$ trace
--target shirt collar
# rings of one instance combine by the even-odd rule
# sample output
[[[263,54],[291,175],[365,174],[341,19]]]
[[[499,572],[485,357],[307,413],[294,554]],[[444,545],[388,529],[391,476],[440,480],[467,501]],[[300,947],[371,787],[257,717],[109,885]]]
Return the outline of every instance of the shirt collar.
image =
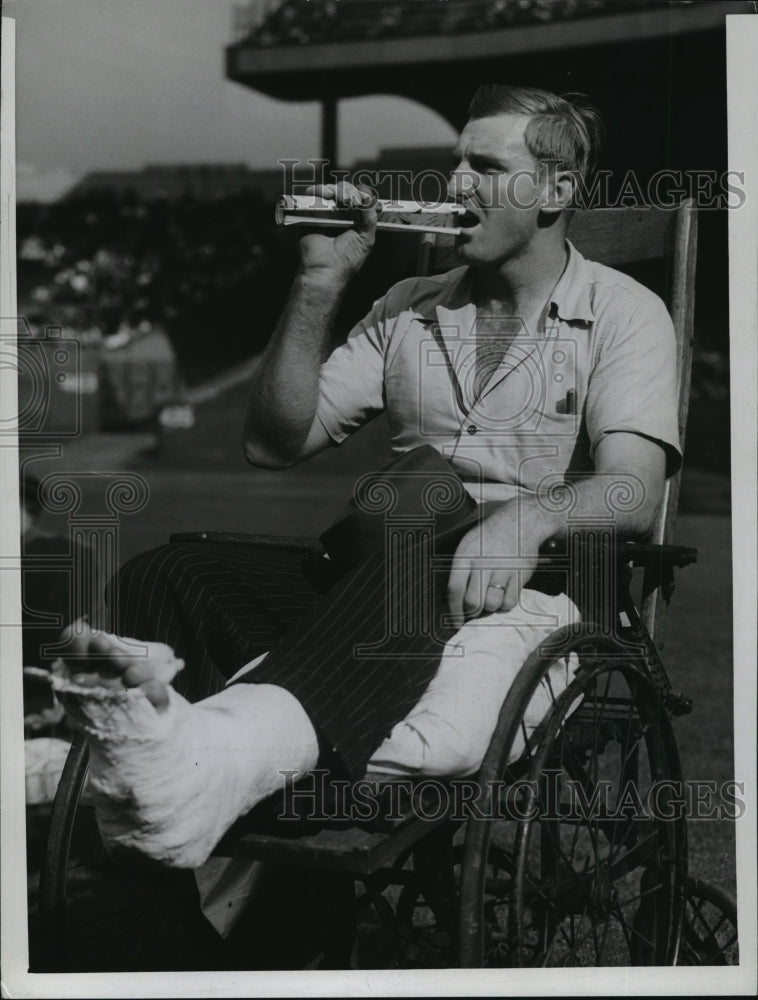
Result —
[[[567,240],[568,261],[550,297],[550,303],[561,320],[592,322],[595,318],[590,297],[590,275],[587,261],[571,242]],[[469,267],[460,267],[449,273],[447,284],[438,294],[429,296],[417,305],[417,311],[421,319],[433,321],[438,317],[437,307],[441,306],[446,310],[455,311],[471,304],[471,273]]]
[[[592,322],[595,318],[590,298],[590,275],[587,261],[568,239],[567,241],[568,261],[550,297],[550,303],[560,319],[567,321],[577,321]]]

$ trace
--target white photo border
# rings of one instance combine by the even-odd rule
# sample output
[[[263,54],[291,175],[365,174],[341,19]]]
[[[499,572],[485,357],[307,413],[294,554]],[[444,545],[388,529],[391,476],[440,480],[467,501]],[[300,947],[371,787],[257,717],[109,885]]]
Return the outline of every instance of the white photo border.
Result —
[[[0,669],[2,834],[2,995],[10,997],[103,997],[348,996],[587,995],[748,995],[756,993],[756,710],[755,628],[756,618],[756,409],[758,370],[758,158],[758,15],[726,15],[728,56],[729,168],[745,172],[746,201],[741,210],[729,213],[732,428],[732,464],[735,696],[735,777],[745,783],[746,814],[737,824],[737,862],[740,935],[740,967],[729,968],[574,969],[570,976],[559,970],[475,970],[293,973],[263,972],[55,975],[28,973],[28,963],[21,673]],[[14,111],[15,23],[12,17],[2,17],[2,206],[0,242],[0,316],[4,330],[15,323],[15,184]],[[16,447],[0,447],[0,561],[18,559],[19,533]],[[16,368],[0,364],[0,421],[14,418],[16,406]],[[0,576],[0,602],[4,615],[20,613],[19,581],[4,572]],[[21,662],[21,630],[7,628],[0,639],[0,662]]]

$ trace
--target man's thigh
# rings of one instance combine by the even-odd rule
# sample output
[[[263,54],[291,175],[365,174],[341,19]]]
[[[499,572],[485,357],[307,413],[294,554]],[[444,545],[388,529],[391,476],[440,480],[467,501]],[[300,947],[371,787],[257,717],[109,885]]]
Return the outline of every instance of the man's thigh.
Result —
[[[292,549],[263,546],[205,542],[200,543],[172,543],[138,555],[123,566],[109,588],[109,603],[118,608],[117,630],[125,636],[167,643],[185,663],[185,669],[176,679],[176,688],[192,701],[220,691],[226,679],[262,652],[270,649],[311,610],[319,595],[302,573],[303,553]]]

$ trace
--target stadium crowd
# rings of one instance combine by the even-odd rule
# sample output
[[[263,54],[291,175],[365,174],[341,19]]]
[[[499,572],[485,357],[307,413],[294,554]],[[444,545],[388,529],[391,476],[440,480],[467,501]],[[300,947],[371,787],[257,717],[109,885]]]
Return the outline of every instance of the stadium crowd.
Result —
[[[310,0],[306,5],[298,0],[285,0],[280,3],[253,4],[240,10],[241,39],[264,47],[272,46],[434,34],[480,32],[519,25],[540,24],[640,8],[636,0],[446,0],[410,0]],[[652,0],[646,6],[668,6],[660,0]]]

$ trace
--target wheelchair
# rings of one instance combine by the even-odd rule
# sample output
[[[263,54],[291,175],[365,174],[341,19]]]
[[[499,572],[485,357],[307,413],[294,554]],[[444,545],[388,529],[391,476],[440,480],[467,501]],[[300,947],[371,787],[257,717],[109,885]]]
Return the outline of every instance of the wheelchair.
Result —
[[[350,968],[356,939],[375,948],[360,964],[400,968],[679,965],[718,965],[738,962],[736,906],[723,891],[689,877],[682,773],[672,720],[693,707],[685,696],[673,691],[659,654],[663,606],[673,595],[675,571],[696,561],[696,550],[672,544],[679,478],[672,479],[651,543],[619,543],[612,534],[579,530],[540,557],[540,568],[572,573],[575,591],[581,594],[582,623],[556,631],[527,658],[504,701],[486,756],[475,779],[404,785],[391,778],[377,782],[377,802],[392,803],[365,822],[325,821],[285,825],[237,823],[216,848],[218,858],[259,861],[306,881],[316,911],[305,934],[314,933],[321,968]],[[74,741],[54,802],[40,889],[40,953],[44,971],[134,971],[254,966],[219,956],[200,915],[194,883],[185,873],[122,868],[105,855],[86,798],[87,748],[79,736]],[[696,217],[688,202],[675,213],[628,210],[579,213],[571,234],[579,249],[609,264],[664,256],[674,262],[669,302],[679,342],[680,431],[686,423],[692,332],[692,291]],[[318,543],[308,540],[200,533],[171,540],[254,542],[318,553]],[[540,724],[529,732],[524,716],[538,689],[549,693],[549,705]],[[550,689],[551,666],[572,661],[572,679],[560,693]],[[294,927],[300,902],[293,895],[291,919]]]
[[[598,614],[555,632],[526,659],[502,706],[498,723],[476,781],[400,783],[393,807],[362,823],[328,822],[250,830],[242,820],[218,844],[216,855],[329,874],[337,888],[332,900],[328,881],[322,885],[325,913],[330,913],[329,967],[348,964],[359,910],[369,904],[380,919],[383,953],[394,967],[726,964],[736,960],[736,913],[733,903],[719,890],[688,878],[686,822],[682,806],[682,775],[671,718],[692,708],[687,698],[673,691],[654,644],[626,589],[618,589],[614,619]],[[105,856],[90,809],[82,799],[87,774],[87,744],[76,737],[54,802],[40,897],[47,963],[56,969],[123,970],[187,968],[187,948],[197,960],[203,953],[201,918],[186,873],[121,867]],[[670,545],[609,544],[584,557],[577,572],[593,579],[613,571],[618,583],[628,583],[633,568],[643,568],[643,587],[670,590],[674,569],[696,561],[694,549]],[[523,720],[528,706],[555,663],[574,657],[572,682],[554,697],[542,722],[530,733]],[[579,563],[575,553],[544,556],[544,565]],[[390,779],[377,785],[378,803],[393,787]],[[247,539],[259,544],[295,544],[291,541]],[[359,893],[345,892],[346,878],[360,886]]]

